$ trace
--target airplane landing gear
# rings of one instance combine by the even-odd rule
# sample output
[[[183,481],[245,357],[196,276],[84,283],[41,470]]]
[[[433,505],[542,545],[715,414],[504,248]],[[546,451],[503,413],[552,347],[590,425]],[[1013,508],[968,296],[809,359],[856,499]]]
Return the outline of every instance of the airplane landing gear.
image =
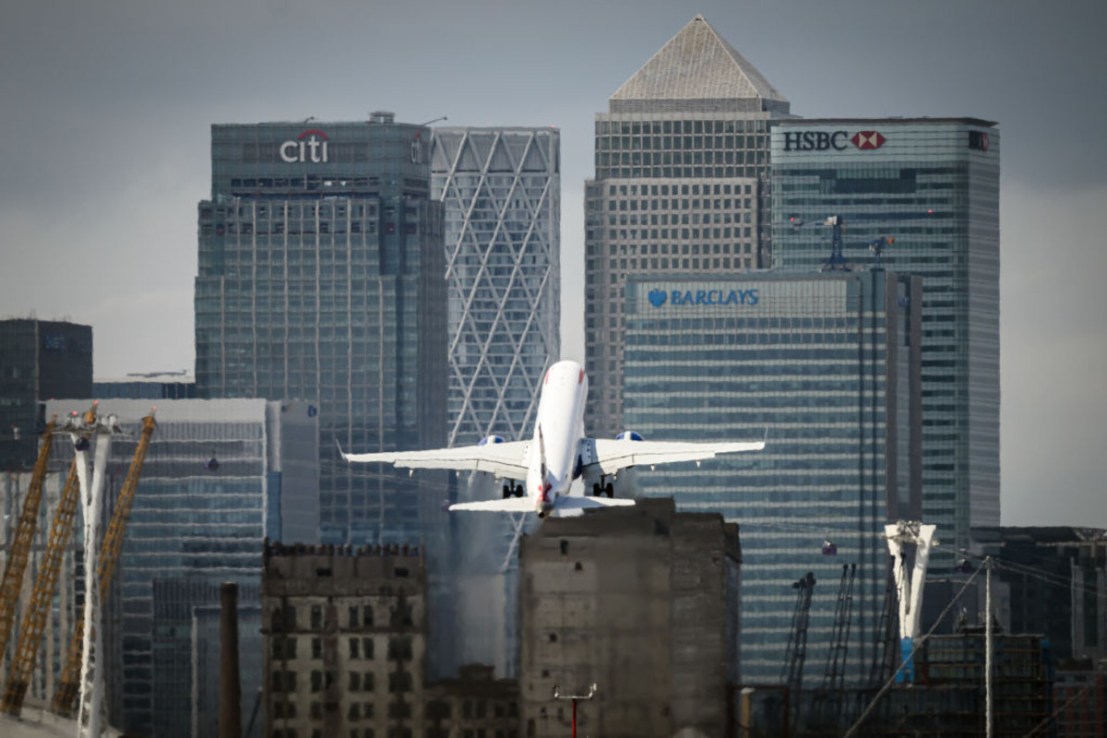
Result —
[[[510,497],[522,497],[524,493],[523,485],[515,482],[504,483],[502,493],[503,499],[507,499]]]
[[[592,496],[598,497],[606,495],[609,498],[613,498],[614,494],[614,486],[612,481],[605,481],[601,478],[600,482],[593,483],[592,488]]]

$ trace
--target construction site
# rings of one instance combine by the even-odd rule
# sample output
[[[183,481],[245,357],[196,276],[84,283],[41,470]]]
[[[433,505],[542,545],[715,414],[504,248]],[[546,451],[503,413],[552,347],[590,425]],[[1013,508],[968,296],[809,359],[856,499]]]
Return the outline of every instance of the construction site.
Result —
[[[123,544],[125,530],[150,439],[156,428],[153,412],[145,418],[130,468],[108,516],[104,506],[104,483],[113,440],[123,434],[116,415],[99,416],[96,402],[85,414],[74,411],[60,424],[55,417],[47,424],[6,559],[0,594],[0,652],[6,652],[10,640],[15,637],[15,648],[5,675],[0,710],[9,717],[20,718],[31,691],[30,707],[46,710],[65,720],[75,720],[81,735],[98,736],[105,732],[107,707],[104,700],[103,603],[110,591]],[[44,497],[43,493],[56,437],[67,437],[71,443],[59,443],[59,457],[72,456],[63,486],[55,502],[46,544],[38,559],[30,598],[21,598]],[[56,600],[63,567],[69,575],[60,590],[71,594],[75,616],[68,619],[67,597]],[[48,644],[67,643],[63,649],[47,648],[45,658],[40,652],[47,629],[52,629]],[[78,547],[73,540],[79,520],[83,536]],[[38,666],[38,689],[32,690]]]

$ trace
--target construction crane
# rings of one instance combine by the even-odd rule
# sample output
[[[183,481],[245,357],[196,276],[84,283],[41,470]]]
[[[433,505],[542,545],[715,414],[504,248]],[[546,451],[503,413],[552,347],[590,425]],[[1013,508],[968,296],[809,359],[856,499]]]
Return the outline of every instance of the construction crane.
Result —
[[[52,602],[59,572],[74,527],[73,522],[79,499],[78,457],[72,463],[52,520],[47,547],[42,556],[30,603],[25,611],[14,655],[9,666],[8,675],[0,701],[0,711],[16,716],[20,713]],[[96,423],[97,406],[95,402],[91,409],[81,417],[74,411],[67,420],[66,428],[76,427],[82,420],[86,423]]]
[[[848,654],[848,642],[851,624],[853,592],[856,573],[856,564],[843,564],[841,581],[838,593],[832,631],[832,635],[827,657],[822,689],[830,691],[841,691],[844,687],[844,678],[846,658]]]
[[[853,267],[845,260],[842,234],[845,226],[845,218],[840,215],[832,215],[825,218],[824,225],[832,228],[831,247],[830,255],[821,268],[821,272],[846,272],[853,271]],[[875,254],[875,260],[874,269],[881,270],[881,257],[885,248],[894,244],[895,238],[891,236],[882,236],[868,243],[869,250]],[[803,225],[802,219],[791,218],[793,225]]]
[[[49,456],[52,446],[55,420],[51,419],[46,427],[25,500],[9,552],[2,581],[0,585],[0,655],[6,652],[15,618],[16,608],[40,511],[43,486],[47,472]]]
[[[831,252],[829,257],[820,270],[824,272],[833,271],[853,271],[844,258],[843,252],[842,229],[846,220],[841,215],[831,215],[826,218],[824,224],[832,228]]]
[[[837,599],[822,685],[815,693],[814,708],[814,720],[825,730],[836,731],[842,714],[849,709],[849,697],[844,689],[844,679],[851,623],[853,594],[856,572],[856,564],[843,564],[842,573]]]
[[[796,581],[792,586],[797,592],[795,607],[793,612],[792,625],[786,650],[784,667],[782,671],[781,680],[787,688],[790,704],[791,724],[798,727],[800,712],[800,695],[804,664],[806,657],[807,635],[811,600],[816,580],[812,572],[807,572],[805,576]]]
[[[143,428],[127,476],[118,494],[112,516],[101,544],[97,565],[97,573],[101,604],[107,598],[123,543],[125,530],[151,438],[156,426],[153,412],[143,419]],[[83,616],[79,615],[76,619],[59,682],[52,699],[52,710],[61,716],[72,717],[75,711],[79,694],[81,662],[85,624]]]

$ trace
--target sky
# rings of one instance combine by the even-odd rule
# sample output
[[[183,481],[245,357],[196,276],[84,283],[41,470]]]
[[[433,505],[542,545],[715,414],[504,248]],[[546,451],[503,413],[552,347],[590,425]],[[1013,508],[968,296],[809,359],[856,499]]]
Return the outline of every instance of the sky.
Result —
[[[446,125],[558,126],[562,135],[562,356],[582,360],[583,183],[592,173],[594,115],[607,109],[608,97],[698,12],[757,68],[803,117],[970,116],[999,122],[1001,133],[1001,500],[1003,525],[1107,525],[1107,292],[1099,284],[1107,269],[1107,137],[1104,133],[1107,6],[1102,0],[703,0],[560,0],[553,2],[470,0],[316,0],[306,4],[283,0],[102,0],[90,3],[39,0],[5,4],[0,46],[0,317],[66,319],[94,326],[95,376],[194,368],[192,297],[197,258],[196,203],[210,195],[210,124],[284,120],[362,120],[373,110],[392,110],[398,121],[420,123],[446,115]]]

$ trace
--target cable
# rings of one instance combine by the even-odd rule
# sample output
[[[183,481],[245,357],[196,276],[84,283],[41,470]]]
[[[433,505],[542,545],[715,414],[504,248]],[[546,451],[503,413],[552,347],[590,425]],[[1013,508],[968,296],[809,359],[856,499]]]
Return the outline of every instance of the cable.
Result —
[[[878,702],[894,683],[897,675],[914,657],[916,653],[936,629],[950,610],[967,588],[979,574],[979,568],[966,580],[964,584],[939,615],[932,626],[923,637],[916,641],[909,655],[893,671],[892,675],[874,697],[870,703],[845,734],[842,738],[850,738],[863,723],[875,707]]]
[[[1057,709],[1051,714],[1045,718],[1030,731],[1025,734],[1024,738],[1029,738],[1044,727],[1059,714],[1065,710],[1073,703],[1087,692],[1095,685],[1094,681],[1086,685],[1070,698],[1067,702]]]

